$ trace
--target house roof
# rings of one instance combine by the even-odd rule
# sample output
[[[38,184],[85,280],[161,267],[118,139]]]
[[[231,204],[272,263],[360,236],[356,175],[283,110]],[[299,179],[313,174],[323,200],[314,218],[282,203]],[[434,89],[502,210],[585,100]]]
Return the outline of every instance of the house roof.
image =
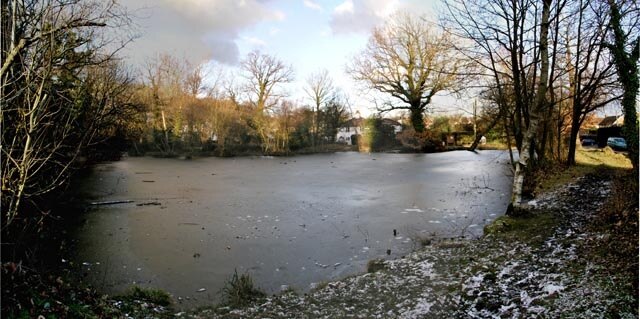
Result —
[[[343,127],[361,127],[363,124],[363,118],[351,118],[343,124]]]
[[[619,117],[620,116],[607,116],[597,125],[600,127],[607,127],[614,126],[616,123]]]
[[[601,117],[591,116],[587,116],[584,121],[582,125],[582,128],[587,129],[595,128],[599,127],[600,123],[605,119]]]

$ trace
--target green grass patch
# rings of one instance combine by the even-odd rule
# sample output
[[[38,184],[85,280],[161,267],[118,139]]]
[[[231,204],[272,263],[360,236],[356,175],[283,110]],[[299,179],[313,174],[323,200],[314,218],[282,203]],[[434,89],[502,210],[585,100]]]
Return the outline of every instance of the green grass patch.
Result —
[[[163,306],[168,306],[172,303],[172,299],[170,295],[166,292],[160,289],[146,288],[141,287],[137,286],[132,286],[126,293],[123,297],[127,300],[140,300]]]
[[[505,215],[498,218],[490,224],[485,226],[484,231],[485,235],[490,235],[504,240],[525,242],[535,244],[540,244],[553,234],[554,229],[558,222],[557,216],[551,212],[541,212],[537,213],[533,213],[522,216],[514,217]]]

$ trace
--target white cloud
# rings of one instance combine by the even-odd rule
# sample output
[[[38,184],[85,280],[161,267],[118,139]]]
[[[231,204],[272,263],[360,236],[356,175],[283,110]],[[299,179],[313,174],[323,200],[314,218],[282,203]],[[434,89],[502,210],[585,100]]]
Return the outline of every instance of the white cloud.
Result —
[[[303,3],[305,6],[313,10],[321,11],[323,10],[321,6],[317,3],[311,0],[304,0]]]
[[[218,0],[160,0],[165,4],[177,12],[189,18],[195,23],[218,30],[235,30],[248,27],[265,20],[280,21],[285,18],[284,13],[280,11],[270,9],[265,5],[265,1],[251,0],[236,1]]]
[[[269,30],[269,35],[272,36],[274,36],[278,34],[281,30],[279,28],[273,27]]]
[[[137,62],[145,61],[149,57],[161,52],[168,52],[194,60],[198,62],[205,59],[213,59],[223,63],[234,64],[239,60],[239,51],[237,43],[242,32],[262,22],[269,21],[281,21],[285,19],[285,13],[272,9],[265,0],[245,0],[239,1],[217,0],[124,0],[120,2],[141,17],[140,21],[141,37],[125,52]]]
[[[354,5],[352,0],[347,0],[334,8],[334,13],[335,15],[352,14],[354,13]]]
[[[330,23],[333,33],[348,33],[369,32],[373,27],[382,23],[384,19],[399,8],[400,0],[347,0],[335,7]]]
[[[243,40],[254,46],[259,47],[264,47],[268,44],[265,41],[255,37],[243,37]]]

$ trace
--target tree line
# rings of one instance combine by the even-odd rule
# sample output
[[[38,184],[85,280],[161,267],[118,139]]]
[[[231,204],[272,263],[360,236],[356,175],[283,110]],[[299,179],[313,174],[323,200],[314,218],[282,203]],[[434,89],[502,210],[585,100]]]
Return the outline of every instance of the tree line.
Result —
[[[116,1],[68,0],[2,1],[2,54],[1,85],[3,230],[17,221],[38,225],[48,218],[45,202],[66,184],[71,173],[85,163],[115,156],[126,147],[137,153],[155,153],[168,156],[192,152],[209,152],[222,156],[247,153],[280,154],[333,142],[340,125],[351,116],[349,98],[335,87],[327,71],[321,70],[306,78],[305,93],[310,103],[305,107],[289,98],[284,86],[294,80],[294,69],[276,57],[257,51],[249,52],[234,74],[217,67],[193,64],[162,53],[135,73],[119,57],[118,52],[133,38],[125,32],[134,19]],[[638,5],[635,1],[598,0],[444,0],[445,13],[437,23],[408,13],[393,14],[387,23],[374,29],[364,50],[350,62],[345,71],[374,97],[378,112],[401,111],[409,118],[410,129],[401,136],[418,150],[433,142],[433,134],[424,122],[437,94],[475,96],[481,105],[473,108],[474,117],[479,119],[473,150],[482,136],[497,130],[519,153],[514,180],[513,211],[522,206],[523,185],[532,180],[536,170],[551,163],[575,164],[576,141],[580,125],[593,111],[611,103],[621,103],[625,117],[624,130],[636,176],[638,164],[638,133],[636,111],[638,84]]]
[[[208,151],[219,156],[225,156],[259,152],[263,154],[287,154],[291,151],[334,142],[338,128],[346,119],[349,113],[347,98],[333,87],[331,79],[325,70],[313,75],[307,80],[307,94],[314,105],[306,107],[288,98],[282,87],[293,80],[293,69],[275,57],[256,51],[249,53],[242,62],[239,74],[232,74],[220,67],[194,66],[173,56],[162,54],[146,65],[142,80],[132,89],[136,92],[137,102],[146,110],[137,139],[132,141],[132,147],[140,153],[154,152],[169,156],[179,153]]]
[[[203,151],[223,156],[247,153],[287,154],[291,151],[334,142],[338,127],[346,120],[349,113],[348,98],[334,87],[327,71],[321,71],[307,80],[307,93],[314,107],[302,107],[288,98],[281,86],[293,80],[293,69],[275,57],[255,51],[248,54],[242,63],[239,74],[225,74],[224,70],[192,64],[166,54],[160,54],[144,66],[143,71],[134,72],[119,56],[120,50],[133,39],[127,31],[135,19],[116,1],[69,0],[19,1],[2,1],[2,50],[1,89],[2,230],[9,237],[13,225],[19,233],[27,233],[55,218],[49,214],[50,202],[64,190],[73,172],[90,162],[118,158],[122,151],[129,149],[133,153],[154,153],[164,156]]]

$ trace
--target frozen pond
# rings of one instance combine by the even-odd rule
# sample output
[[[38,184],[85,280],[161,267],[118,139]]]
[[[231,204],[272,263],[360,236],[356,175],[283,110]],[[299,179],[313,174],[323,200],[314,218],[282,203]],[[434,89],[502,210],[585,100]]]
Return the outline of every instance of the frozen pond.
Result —
[[[98,288],[115,294],[134,284],[165,289],[185,306],[202,305],[218,301],[220,288],[236,268],[240,274],[248,270],[259,286],[269,292],[277,292],[284,284],[303,292],[313,283],[322,282],[365,271],[367,261],[374,258],[397,258],[419,247],[419,239],[481,235],[483,226],[504,212],[509,201],[511,179],[508,166],[508,153],[501,151],[481,151],[477,154],[465,151],[432,154],[376,154],[342,153],[287,157],[206,158],[190,160],[144,158],[130,158],[117,162],[99,165],[79,185],[88,201],[132,200],[133,202],[114,205],[97,206],[84,216],[85,220],[75,237],[78,241],[77,263],[83,263],[88,279]]]

